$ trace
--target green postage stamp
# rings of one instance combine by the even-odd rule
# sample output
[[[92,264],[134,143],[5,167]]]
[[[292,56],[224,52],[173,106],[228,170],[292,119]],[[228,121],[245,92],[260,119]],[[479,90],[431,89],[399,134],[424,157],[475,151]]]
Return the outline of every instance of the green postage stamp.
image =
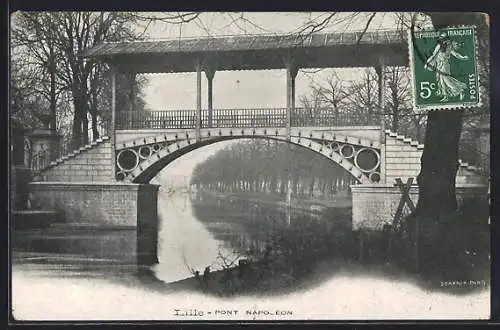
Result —
[[[415,110],[453,109],[480,106],[479,83],[476,52],[477,46],[475,27],[454,27],[437,30],[409,31],[410,66],[412,74],[413,106]]]

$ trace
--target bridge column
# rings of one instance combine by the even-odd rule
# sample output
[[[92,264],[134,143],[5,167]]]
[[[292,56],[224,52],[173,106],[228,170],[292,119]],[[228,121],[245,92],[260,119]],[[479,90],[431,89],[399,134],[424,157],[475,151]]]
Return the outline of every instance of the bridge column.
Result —
[[[295,79],[298,72],[298,67],[289,59],[286,64],[287,74],[286,73],[287,78],[286,82],[287,98],[287,117],[286,115],[287,121],[286,125],[287,131],[287,139],[290,140],[291,124],[291,116],[294,111],[295,107]]]
[[[208,86],[207,85],[208,93],[208,99],[207,103],[208,115],[208,127],[212,127],[212,122],[213,102],[213,79],[215,74],[215,70],[213,68],[207,67],[205,69],[205,74],[207,78]]]
[[[136,74],[134,73],[130,73],[128,76],[130,86],[129,95],[129,111],[131,112],[135,111],[136,91]]]
[[[111,180],[114,181],[116,180],[116,68],[114,64],[111,64],[111,121],[109,129],[112,156],[111,159],[112,176]]]
[[[380,143],[381,141],[380,154],[381,159],[380,168],[380,183],[386,183],[386,170],[385,161],[386,157],[385,136],[385,89],[385,75],[384,77],[385,66],[383,61],[380,61],[378,66],[375,68],[378,76],[378,98],[380,118],[380,124],[381,128],[380,135]]]
[[[195,118],[196,122],[196,140],[199,141],[201,137],[200,131],[201,129],[201,61],[197,59],[196,64],[197,81],[197,85],[196,104],[197,102],[196,114]]]

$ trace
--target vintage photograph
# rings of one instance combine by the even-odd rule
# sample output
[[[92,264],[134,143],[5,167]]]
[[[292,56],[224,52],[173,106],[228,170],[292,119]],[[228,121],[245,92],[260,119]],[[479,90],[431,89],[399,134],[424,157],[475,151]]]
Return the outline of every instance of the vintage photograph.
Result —
[[[11,322],[34,321],[172,321],[415,320],[490,319],[490,32],[488,15],[480,13],[415,12],[20,12],[10,14],[10,197],[9,206]]]

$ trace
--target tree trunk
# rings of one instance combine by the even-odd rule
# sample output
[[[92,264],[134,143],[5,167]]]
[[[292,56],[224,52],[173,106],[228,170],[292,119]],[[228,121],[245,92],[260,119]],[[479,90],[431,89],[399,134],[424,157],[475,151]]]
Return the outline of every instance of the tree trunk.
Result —
[[[99,132],[97,123],[98,119],[97,112],[98,111],[97,106],[97,97],[93,97],[93,99],[90,108],[91,119],[92,133],[92,140],[94,141],[100,137],[100,133]]]
[[[50,113],[51,117],[50,126],[51,129],[54,133],[56,131],[57,121],[56,108],[57,110],[56,87],[56,69],[54,61],[55,60],[53,55],[51,52],[50,59],[50,63],[49,67],[50,75]]]
[[[70,151],[74,150],[80,147],[81,145],[81,140],[80,140],[82,132],[82,123],[80,114],[75,107],[75,112],[73,118],[72,131],[71,150],[68,151]]]
[[[398,109],[393,109],[393,115],[392,126],[392,130],[393,132],[397,132],[399,128],[399,114],[397,110]]]
[[[442,110],[429,112],[427,126],[424,145],[425,145],[421,160],[421,170],[417,178],[419,186],[419,198],[416,210],[416,215],[429,216],[440,216],[455,211],[457,207],[457,202],[455,192],[455,181],[458,168],[458,145],[462,126],[463,110]]]
[[[309,192],[308,197],[311,198],[314,196],[314,192],[315,178],[316,177],[312,176],[309,187]]]
[[[87,115],[87,114],[86,110],[82,115],[83,116],[82,121],[82,144],[83,146],[88,144],[89,142],[89,123]]]
[[[73,90],[73,97],[74,113],[72,133],[72,150],[75,150],[79,148],[84,145],[84,141],[83,136],[87,133],[88,120],[86,118],[87,112],[87,108],[85,98],[82,93],[78,90]],[[84,131],[83,123],[84,125],[84,119],[87,123]]]

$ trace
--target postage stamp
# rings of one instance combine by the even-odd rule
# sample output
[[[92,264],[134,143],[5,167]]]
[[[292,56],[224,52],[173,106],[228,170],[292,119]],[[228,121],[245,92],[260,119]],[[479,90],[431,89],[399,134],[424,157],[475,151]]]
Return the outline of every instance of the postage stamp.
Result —
[[[480,106],[479,81],[477,66],[477,44],[475,26],[447,28],[439,30],[409,31],[410,70],[412,74],[413,108],[418,111],[438,109],[453,109]]]

